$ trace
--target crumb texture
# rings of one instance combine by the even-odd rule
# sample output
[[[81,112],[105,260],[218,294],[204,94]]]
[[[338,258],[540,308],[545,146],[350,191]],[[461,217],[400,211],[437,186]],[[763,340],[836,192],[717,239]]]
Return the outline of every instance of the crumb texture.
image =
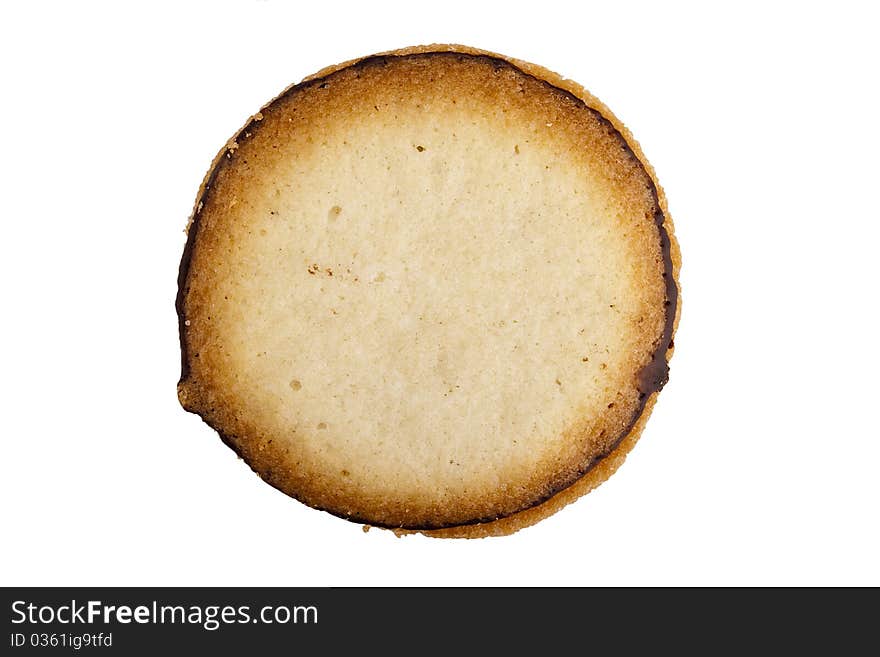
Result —
[[[615,125],[580,99],[500,58],[471,53],[434,51],[368,58],[293,87],[266,106],[218,158],[198,202],[182,270],[179,304],[185,365],[178,392],[184,408],[199,413],[269,483],[312,506],[370,525],[412,529],[454,528],[511,516],[547,501],[611,454],[638,423],[646,402],[640,374],[668,345],[662,344],[671,309],[666,277],[674,276],[663,253],[662,212],[652,177]]]

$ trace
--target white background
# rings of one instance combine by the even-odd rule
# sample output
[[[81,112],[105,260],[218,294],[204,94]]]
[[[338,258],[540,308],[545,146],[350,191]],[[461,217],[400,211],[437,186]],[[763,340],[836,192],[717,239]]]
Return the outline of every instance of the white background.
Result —
[[[705,3],[530,3],[432,2],[288,3],[272,0],[231,3],[4,3],[2,10],[2,235],[2,414],[0,583],[7,585],[658,585],[880,585],[880,431],[876,417],[880,342],[877,323],[880,153],[877,17],[869,3],[734,3],[722,10]],[[549,519],[510,537],[472,541],[444,541],[370,531],[301,505],[262,483],[196,416],[183,412],[176,399],[179,353],[174,297],[186,222],[199,184],[216,151],[262,104],[293,82],[327,65],[382,50],[433,42],[460,42],[538,63],[580,82],[608,104],[639,140],[666,190],[683,256],[683,310],[670,377],[641,441],[618,473],[601,488]]]

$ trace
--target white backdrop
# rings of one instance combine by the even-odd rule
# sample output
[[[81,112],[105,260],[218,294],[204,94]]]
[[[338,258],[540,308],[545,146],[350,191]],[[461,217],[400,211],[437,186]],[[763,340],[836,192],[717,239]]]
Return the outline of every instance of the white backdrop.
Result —
[[[0,9],[4,131],[0,161],[2,188],[2,422],[0,585],[441,585],[880,584],[880,433],[875,417],[878,377],[878,241],[880,237],[877,15],[869,3],[737,3],[722,11],[705,3],[420,3],[265,2],[7,3]],[[601,488],[556,515],[511,537],[473,541],[443,541],[371,531],[307,508],[264,484],[195,416],[182,411],[175,396],[180,361],[174,299],[185,226],[199,184],[216,151],[259,107],[289,84],[332,63],[383,50],[430,42],[458,42],[532,61],[579,81],[607,104],[638,138],[666,190],[683,256],[683,310],[669,382],[640,442],[620,471]]]

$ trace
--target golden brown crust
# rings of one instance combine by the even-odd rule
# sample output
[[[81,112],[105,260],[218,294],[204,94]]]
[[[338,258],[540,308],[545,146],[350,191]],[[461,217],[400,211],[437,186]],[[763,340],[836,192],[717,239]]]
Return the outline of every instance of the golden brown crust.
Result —
[[[540,476],[532,483],[533,492],[524,505],[522,497],[511,498],[511,506],[496,500],[490,505],[457,498],[457,515],[450,515],[432,502],[416,513],[401,514],[398,503],[363,487],[347,490],[333,477],[323,478],[321,471],[304,467],[291,452],[291,446],[267,436],[266,431],[240,410],[241,404],[233,391],[209,381],[206,352],[198,353],[193,347],[210,343],[216,336],[207,335],[202,328],[190,327],[190,318],[203,318],[215,302],[209,294],[191,286],[191,269],[196,250],[223,252],[223,238],[198,225],[204,215],[209,223],[228,221],[225,208],[215,207],[208,213],[206,207],[232,195],[233,202],[246,197],[242,184],[253,182],[227,166],[243,143],[246,154],[255,134],[260,133],[263,117],[282,105],[278,102],[303,87],[296,84],[260,111],[218,155],[199,192],[190,226],[190,234],[180,271],[178,309],[180,315],[183,370],[178,392],[184,407],[200,414],[267,482],[304,502],[354,520],[392,527],[407,527],[437,537],[478,537],[511,533],[542,519],[598,485],[614,472],[637,440],[664,380],[643,395],[631,420],[615,420],[625,427],[614,444],[597,455],[587,455],[549,482]],[[497,59],[584,102],[620,134],[653,185],[652,193],[659,208],[659,233],[668,240],[667,284],[672,286],[673,294],[666,293],[674,313],[660,339],[659,358],[664,366],[672,352],[672,336],[680,312],[677,283],[680,259],[662,189],[634,139],[606,107],[579,86],[535,65],[460,46],[425,46],[387,53],[394,57],[440,53],[456,53]],[[373,58],[365,58],[323,70],[303,82],[320,81]],[[199,260],[201,269],[219,266],[206,256]],[[247,166],[244,155],[238,161],[237,170]],[[499,519],[483,523],[488,514]],[[410,500],[406,505],[418,506],[419,502]],[[201,379],[191,371],[201,369]],[[214,367],[223,365],[214,357]]]

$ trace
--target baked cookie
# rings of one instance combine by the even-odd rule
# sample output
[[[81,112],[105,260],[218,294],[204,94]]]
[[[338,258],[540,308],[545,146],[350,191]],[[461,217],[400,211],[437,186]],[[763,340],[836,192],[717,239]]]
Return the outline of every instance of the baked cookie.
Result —
[[[177,301],[183,361],[178,393],[184,408],[200,415],[266,482],[300,501],[358,523],[440,536],[481,536],[509,533],[548,515],[609,477],[635,442],[667,374],[678,310],[678,254],[662,192],[633,138],[603,105],[578,86],[531,64],[460,46],[430,46],[377,55],[327,69],[288,89],[262,109],[219,153],[199,192],[180,269]]]

